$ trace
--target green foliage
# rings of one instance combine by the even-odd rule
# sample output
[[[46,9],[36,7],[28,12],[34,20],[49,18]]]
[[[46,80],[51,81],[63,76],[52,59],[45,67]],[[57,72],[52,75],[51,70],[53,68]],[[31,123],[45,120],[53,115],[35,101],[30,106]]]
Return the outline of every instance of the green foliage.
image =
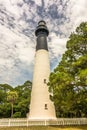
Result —
[[[10,85],[6,84],[0,84],[0,118],[6,117],[10,117],[11,115],[11,107],[9,103],[7,101],[7,92],[13,90],[13,89]]]
[[[7,93],[7,101],[8,101],[14,104],[16,99],[18,98],[18,95],[16,91],[10,91],[8,92]]]
[[[20,118],[21,116],[21,112],[15,112],[12,117],[15,118]]]
[[[5,102],[6,103],[0,104],[0,118],[4,118],[11,117],[11,108],[10,104]]]
[[[0,118],[11,117],[16,117],[14,118],[19,117],[26,117],[26,116],[29,111],[30,98],[31,94],[31,89],[32,83],[30,81],[26,81],[23,85],[19,86],[18,86],[14,88],[7,84],[0,84]]]
[[[49,84],[50,86],[49,90],[52,91],[53,91],[53,97],[50,98],[53,100],[54,100],[56,111],[58,117],[87,117],[87,111],[86,113],[87,107],[87,22],[82,22],[79,27],[76,28],[76,32],[72,33],[70,36],[66,46],[67,50],[66,50],[65,54],[63,54],[61,62],[59,64],[50,75],[50,80]]]
[[[21,112],[21,117],[26,117],[28,112],[29,112],[29,108],[31,93],[31,89],[32,83],[30,81],[26,81],[23,85],[19,86],[18,85],[15,89],[15,91],[17,91],[19,96],[17,100],[16,105],[15,104],[14,108],[15,113],[16,111]]]

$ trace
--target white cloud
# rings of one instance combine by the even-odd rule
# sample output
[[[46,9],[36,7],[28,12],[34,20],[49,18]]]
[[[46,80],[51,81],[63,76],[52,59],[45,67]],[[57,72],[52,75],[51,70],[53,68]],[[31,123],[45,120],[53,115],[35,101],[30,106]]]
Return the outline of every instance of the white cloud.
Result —
[[[5,7],[3,8],[7,8],[5,9],[15,17],[18,19],[20,16],[21,12],[21,8],[18,8],[17,4],[17,0],[15,2],[15,4],[12,4],[14,3],[9,0],[0,0],[0,4],[1,4]],[[14,0],[12,0],[12,1],[13,1]]]
[[[42,0],[35,0],[35,3],[40,6],[41,6],[42,2]]]
[[[8,83],[12,84],[11,83],[15,85],[16,84],[16,80],[19,76],[19,80],[18,83],[21,79],[22,84],[23,83],[22,79],[24,78],[25,80],[25,78],[21,76],[23,75],[22,72],[23,68],[21,68],[21,66],[25,67],[24,70],[28,69],[27,71],[29,71],[29,68],[31,68],[31,65],[33,65],[34,53],[33,44],[32,46],[32,41],[30,39],[23,35],[21,33],[19,36],[17,32],[17,34],[13,32],[5,27],[0,25],[0,30],[1,30],[0,34],[2,37],[2,39],[0,43],[0,71],[1,83]],[[20,64],[20,69],[19,67]],[[27,78],[26,80],[28,80]]]
[[[77,0],[79,1],[73,0],[74,1],[70,0],[68,4],[68,5],[67,9],[65,13],[66,13],[70,20],[69,25],[71,25],[71,31],[75,30],[76,27],[79,26],[80,23],[84,21],[87,21],[87,12],[86,14],[87,10],[87,0]]]
[[[27,48],[22,47],[24,48],[19,48],[18,52],[19,50],[19,59],[23,62],[27,64],[31,64],[34,57],[34,49],[30,48],[30,46],[25,47]]]
[[[62,38],[63,39],[59,38],[55,33],[51,33],[50,35],[51,35],[51,38],[52,38],[51,42],[49,42],[49,46],[51,48],[52,54],[50,54],[51,56],[50,56],[51,58],[58,58],[58,56],[61,56],[65,52],[66,48],[65,47],[66,45],[67,38]],[[49,50],[50,51],[50,50]],[[53,54],[53,55],[52,54]]]

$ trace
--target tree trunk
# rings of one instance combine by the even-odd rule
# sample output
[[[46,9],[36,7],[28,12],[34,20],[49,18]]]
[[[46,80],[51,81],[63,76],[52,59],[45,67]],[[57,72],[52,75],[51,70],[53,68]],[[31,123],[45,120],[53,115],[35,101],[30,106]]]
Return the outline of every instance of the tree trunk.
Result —
[[[11,103],[11,119],[13,116],[13,103]]]

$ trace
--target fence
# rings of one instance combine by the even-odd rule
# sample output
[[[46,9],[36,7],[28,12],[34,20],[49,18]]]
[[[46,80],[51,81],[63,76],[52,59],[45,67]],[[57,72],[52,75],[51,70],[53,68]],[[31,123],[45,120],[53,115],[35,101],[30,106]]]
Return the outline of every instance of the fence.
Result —
[[[41,126],[39,125],[43,126],[52,125],[57,125],[61,126],[66,125],[87,125],[87,118],[59,118],[55,120],[28,120],[27,118],[23,118],[22,120],[22,118],[8,119],[4,118],[6,119],[0,119],[0,126],[10,126],[8,127],[13,126],[28,126],[26,127],[31,126]]]

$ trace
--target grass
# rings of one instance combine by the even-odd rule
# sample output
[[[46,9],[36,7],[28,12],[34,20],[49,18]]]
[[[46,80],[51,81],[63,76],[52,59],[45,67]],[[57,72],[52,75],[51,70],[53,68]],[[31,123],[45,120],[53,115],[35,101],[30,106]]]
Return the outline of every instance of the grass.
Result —
[[[87,126],[31,126],[29,127],[0,127],[0,130],[87,130]]]

